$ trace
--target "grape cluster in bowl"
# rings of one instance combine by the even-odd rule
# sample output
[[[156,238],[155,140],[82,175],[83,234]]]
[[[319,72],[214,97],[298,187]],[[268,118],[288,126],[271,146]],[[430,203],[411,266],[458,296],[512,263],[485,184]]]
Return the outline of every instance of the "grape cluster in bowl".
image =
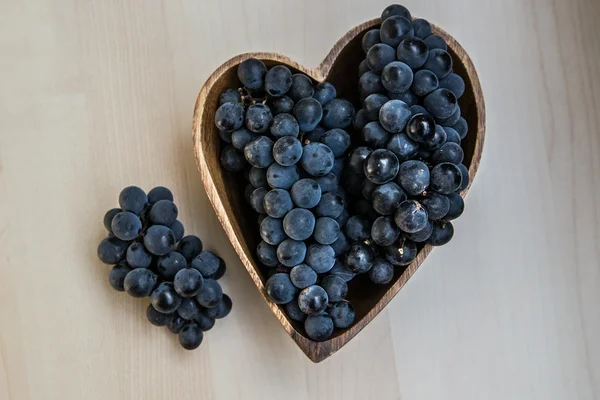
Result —
[[[257,247],[256,258],[265,268],[267,298],[283,307],[290,319],[303,324],[306,336],[320,342],[331,337],[335,328],[344,329],[352,326],[356,317],[354,308],[347,299],[349,295],[348,283],[360,274],[376,285],[387,285],[411,263],[425,244],[440,246],[449,242],[454,232],[451,221],[462,214],[464,205],[460,192],[468,186],[469,178],[461,142],[469,131],[458,102],[465,90],[464,80],[453,71],[452,58],[442,37],[433,34],[430,24],[422,19],[413,19],[405,6],[393,5],[383,10],[381,27],[366,31],[361,41],[365,57],[358,67],[359,77],[356,88],[362,107],[356,112],[352,102],[336,98],[336,88],[330,83],[316,83],[303,73],[293,73],[283,64],[268,68],[261,60],[249,59],[240,64],[237,71],[240,87],[227,89],[221,94],[214,120],[222,140],[221,163],[224,169],[243,174],[248,182],[244,190],[246,199],[257,213],[261,241]],[[351,295],[360,301],[361,293]]]
[[[232,300],[223,292],[218,280],[226,273],[226,266],[222,258],[209,251],[203,251],[202,241],[195,235],[184,236],[184,225],[177,219],[178,210],[170,190],[164,187],[156,187],[146,194],[140,187],[130,186],[122,190],[119,196],[119,207],[109,210],[104,217],[104,224],[109,236],[102,240],[97,251],[99,259],[105,264],[114,265],[109,274],[109,283],[115,290],[125,292],[136,298],[151,297],[146,312],[147,319],[155,326],[167,326],[172,333],[179,335],[179,341],[182,347],[189,350],[197,348],[203,340],[203,332],[212,329],[216,320],[228,315],[232,307]]]

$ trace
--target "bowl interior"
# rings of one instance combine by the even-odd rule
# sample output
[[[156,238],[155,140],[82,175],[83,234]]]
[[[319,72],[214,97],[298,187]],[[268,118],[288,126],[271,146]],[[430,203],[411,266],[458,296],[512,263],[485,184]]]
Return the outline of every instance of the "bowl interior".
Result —
[[[229,61],[213,74],[205,86],[206,92],[198,97],[205,102],[200,112],[199,121],[195,120],[196,144],[202,150],[196,150],[204,160],[204,167],[209,171],[201,171],[203,178],[208,175],[214,184],[216,199],[209,193],[214,206],[219,199],[223,205],[223,215],[217,210],[220,219],[226,229],[225,219],[229,219],[231,232],[227,232],[232,241],[231,233],[238,239],[239,247],[235,246],[243,262],[246,256],[253,269],[246,266],[263,295],[266,272],[260,265],[255,255],[255,250],[260,240],[256,214],[244,199],[244,188],[246,184],[243,175],[228,172],[221,168],[219,158],[222,145],[218,131],[214,124],[214,114],[218,106],[218,98],[223,89],[240,87],[236,72],[239,63],[252,56],[263,60],[268,67],[278,64],[285,64],[294,72],[302,72],[312,77],[315,81],[324,80],[331,82],[336,88],[339,97],[345,98],[353,102],[357,110],[361,108],[357,91],[358,67],[364,56],[361,46],[362,33],[378,24],[375,20],[359,27],[344,44],[342,39],[336,46],[345,45],[339,49],[333,48],[332,53],[339,52],[331,62],[329,56],[318,69],[308,69],[284,57],[275,54],[261,53],[241,55]],[[434,26],[434,32],[442,36],[447,40],[454,63],[453,70],[465,80],[466,88],[464,95],[459,100],[463,117],[468,121],[469,133],[462,143],[465,155],[464,163],[469,169],[472,181],[479,160],[475,153],[480,150],[483,138],[478,131],[482,124],[476,102],[479,82],[466,53],[452,37],[442,30]],[[350,281],[349,299],[355,308],[357,324],[349,329],[354,331],[350,338],[369,322],[411,276],[430,250],[429,246],[422,246],[415,262],[405,269],[397,268],[391,282],[386,285],[374,285],[364,274]],[[294,340],[317,344],[304,337],[302,325],[289,319],[283,311],[276,313]],[[350,127],[349,132],[353,139],[353,146],[361,142],[360,132],[355,132]],[[334,341],[349,330],[335,330],[333,338],[318,345]],[[328,355],[345,343],[340,343],[330,350]],[[288,330],[290,325],[295,332]]]

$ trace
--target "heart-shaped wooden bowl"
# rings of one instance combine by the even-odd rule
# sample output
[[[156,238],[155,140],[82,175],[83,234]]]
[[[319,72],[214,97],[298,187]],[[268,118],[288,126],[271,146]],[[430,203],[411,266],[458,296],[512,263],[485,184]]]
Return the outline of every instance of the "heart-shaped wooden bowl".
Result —
[[[237,88],[239,84],[236,72],[238,65],[246,59],[255,58],[262,60],[268,67],[278,64],[285,64],[294,72],[302,72],[318,82],[328,81],[335,85],[339,97],[348,99],[361,109],[358,98],[358,66],[364,55],[361,46],[362,33],[380,24],[380,19],[374,19],[352,29],[337,42],[320,66],[314,69],[307,68],[282,55],[273,53],[250,53],[238,55],[221,65],[208,79],[200,91],[195,107],[193,121],[193,141],[197,165],[208,196],[225,231],[235,250],[263,297],[286,331],[306,355],[314,362],[320,362],[341,348],[370,322],[392,299],[415,272],[433,248],[428,245],[421,249],[416,258],[405,270],[398,268],[392,281],[386,285],[373,285],[366,276],[359,276],[350,282],[349,299],[355,307],[356,323],[347,330],[336,330],[329,340],[322,342],[315,342],[304,336],[303,327],[295,321],[289,319],[281,308],[267,299],[264,286],[266,278],[255,257],[255,250],[260,240],[256,215],[244,200],[243,191],[245,184],[241,176],[226,171],[220,167],[220,137],[214,123],[214,115],[217,108],[220,93],[227,88]],[[462,113],[468,123],[469,133],[462,143],[465,155],[464,163],[468,167],[472,183],[479,165],[485,134],[485,106],[479,80],[473,64],[466,52],[454,38],[440,28],[433,26],[433,32],[447,40],[449,51],[454,61],[454,71],[465,79],[466,91],[459,101]],[[460,194],[465,197],[469,187]]]

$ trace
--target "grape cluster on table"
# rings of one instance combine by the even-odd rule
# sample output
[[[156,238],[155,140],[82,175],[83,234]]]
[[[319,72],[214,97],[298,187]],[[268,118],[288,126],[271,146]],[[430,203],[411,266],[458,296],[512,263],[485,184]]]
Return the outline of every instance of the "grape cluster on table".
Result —
[[[104,264],[114,265],[109,274],[109,283],[117,291],[124,291],[136,298],[151,297],[146,312],[147,319],[155,326],[167,326],[171,332],[178,335],[181,346],[189,350],[197,348],[203,340],[203,332],[210,330],[218,319],[226,317],[232,309],[232,302],[229,296],[224,294],[218,280],[226,273],[226,265],[223,259],[209,251],[203,251],[202,241],[195,235],[184,236],[184,225],[177,219],[178,210],[170,190],[164,187],[156,187],[146,194],[140,187],[128,186],[119,195],[119,207],[109,210],[104,217],[104,225],[109,234],[98,246],[98,256]]]
[[[256,251],[257,260],[264,266],[267,279],[265,286],[267,298],[283,307],[290,319],[303,323],[306,335],[317,342],[329,339],[336,328],[349,328],[355,321],[354,308],[347,299],[349,281],[359,274],[366,274],[374,284],[388,284],[410,264],[425,243],[438,246],[447,243],[453,236],[452,220],[461,215],[464,204],[459,193],[469,184],[468,170],[463,164],[461,141],[467,135],[467,123],[461,115],[458,99],[465,92],[463,79],[452,71],[452,61],[443,38],[433,35],[428,21],[412,18],[407,9],[399,5],[392,5],[383,10],[381,27],[365,33],[361,44],[367,57],[360,64],[356,91],[360,96],[362,108],[356,112],[352,102],[337,98],[335,86],[327,82],[316,84],[303,73],[293,73],[283,64],[267,68],[261,60],[249,59],[241,63],[237,71],[240,87],[227,89],[220,96],[215,122],[224,145],[221,151],[221,165],[228,171],[243,173],[248,183],[244,190],[245,198],[257,213],[261,240]]]

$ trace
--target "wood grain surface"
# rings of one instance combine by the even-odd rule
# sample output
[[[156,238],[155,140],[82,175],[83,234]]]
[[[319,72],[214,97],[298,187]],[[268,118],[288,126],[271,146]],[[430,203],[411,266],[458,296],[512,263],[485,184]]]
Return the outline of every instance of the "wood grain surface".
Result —
[[[468,51],[478,71],[486,98],[487,133],[484,157],[452,243],[434,251],[391,303],[359,335],[332,357],[316,365],[307,359],[289,338],[262,299],[228,241],[206,197],[194,164],[191,136],[192,110],[199,88],[214,69],[233,55],[250,51],[280,52],[307,66],[316,66],[346,30],[379,14],[387,1],[205,1],[195,0],[151,1],[0,0],[0,306],[0,399],[378,399],[595,400],[600,398],[600,147],[597,66],[600,61],[600,4],[595,0],[505,0],[405,1],[415,15],[423,16],[450,32]],[[207,246],[226,258],[229,269],[223,284],[234,300],[233,313],[207,334],[201,350],[185,353],[166,330],[149,326],[144,316],[145,302],[114,293],[106,282],[108,269],[95,259],[95,249],[102,235],[102,212],[116,204],[118,190],[131,183],[147,188],[160,184],[172,187],[187,231],[201,236]]]

